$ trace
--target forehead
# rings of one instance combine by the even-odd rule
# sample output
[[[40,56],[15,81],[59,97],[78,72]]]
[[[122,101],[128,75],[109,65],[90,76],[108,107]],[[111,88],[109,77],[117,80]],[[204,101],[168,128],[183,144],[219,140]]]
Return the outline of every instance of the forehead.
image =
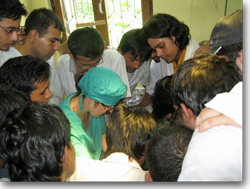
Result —
[[[14,20],[6,18],[4,18],[1,22],[0,20],[0,25],[6,27],[19,27],[20,25],[21,19]]]
[[[33,84],[35,88],[35,90],[40,91],[44,90],[47,86],[48,88],[49,83],[49,79],[41,82],[36,82]]]
[[[93,60],[91,57],[85,57],[80,55],[76,55],[77,60],[82,63],[91,63],[89,64],[94,63],[95,63],[99,61],[100,61],[101,57],[101,56],[96,58],[96,59]]]
[[[56,28],[55,29],[53,24],[52,26],[51,26],[47,29],[47,33],[43,35],[50,38],[55,38],[61,40],[62,38],[62,34],[63,32]]]
[[[158,44],[159,46],[159,44],[164,42],[164,38],[151,38],[147,39],[147,40],[151,48],[153,48],[153,49],[157,47]]]
[[[132,53],[130,52],[128,52],[123,55],[125,58],[139,59],[140,59],[139,55],[132,55]]]

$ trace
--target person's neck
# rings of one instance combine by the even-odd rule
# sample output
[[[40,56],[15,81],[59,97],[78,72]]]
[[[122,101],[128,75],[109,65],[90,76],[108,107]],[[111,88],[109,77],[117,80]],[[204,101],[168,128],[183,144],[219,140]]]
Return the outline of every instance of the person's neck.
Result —
[[[87,131],[89,124],[84,124],[86,123],[84,122],[88,123],[88,120],[87,122],[85,121],[89,119],[90,115],[89,110],[88,111],[86,103],[88,103],[85,98],[82,99],[82,103],[83,109],[81,113],[80,108],[80,100],[81,94],[75,97],[70,99],[70,103],[69,104],[71,108],[79,117],[82,121],[83,123],[83,127],[85,131]]]
[[[31,48],[27,40],[26,40],[25,44],[22,45],[18,43],[15,44],[14,47],[18,52],[19,50],[19,53],[23,56],[30,55],[34,56],[34,54],[32,54]]]
[[[178,62],[181,56],[182,52],[183,51],[179,51],[175,59],[176,64],[178,64]]]

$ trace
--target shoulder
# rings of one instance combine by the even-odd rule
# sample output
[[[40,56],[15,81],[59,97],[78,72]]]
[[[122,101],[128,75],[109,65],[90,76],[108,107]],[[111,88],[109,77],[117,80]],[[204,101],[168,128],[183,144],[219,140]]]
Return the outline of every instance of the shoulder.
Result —
[[[58,60],[58,64],[64,64],[68,62],[69,62],[70,58],[69,54],[65,54],[60,56],[59,56]]]

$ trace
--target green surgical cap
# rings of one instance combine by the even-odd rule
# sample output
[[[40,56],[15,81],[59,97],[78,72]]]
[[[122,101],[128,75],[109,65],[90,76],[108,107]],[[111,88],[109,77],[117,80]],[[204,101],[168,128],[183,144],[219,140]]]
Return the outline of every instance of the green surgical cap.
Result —
[[[82,78],[78,83],[78,87],[80,87],[82,91],[82,95],[84,95],[96,101],[104,104],[109,106],[113,106],[117,104],[126,94],[127,87],[122,81],[116,72],[115,73],[112,69],[105,67],[97,67],[90,69]],[[82,105],[80,105],[81,109],[82,112]],[[82,103],[82,100],[79,102]]]

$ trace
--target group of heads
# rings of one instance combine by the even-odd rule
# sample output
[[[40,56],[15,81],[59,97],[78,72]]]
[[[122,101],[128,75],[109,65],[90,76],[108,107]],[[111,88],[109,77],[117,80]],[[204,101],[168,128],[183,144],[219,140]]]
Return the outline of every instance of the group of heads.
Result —
[[[217,22],[211,34],[210,41],[210,51],[206,54],[200,55],[183,62],[176,74],[174,74],[171,85],[169,76],[161,79],[155,86],[155,92],[152,97],[153,113],[156,120],[162,119],[163,118],[170,113],[172,113],[172,118],[175,119],[177,114],[184,115],[181,106],[184,104],[197,116],[200,112],[206,102],[210,101],[217,93],[230,90],[242,77],[238,73],[242,75],[243,71],[242,53],[243,41],[243,15],[241,10],[238,10],[224,17]],[[145,30],[149,31],[153,29],[153,25],[157,26],[165,20],[159,21],[161,17],[160,14],[151,18],[145,26]],[[172,106],[175,103],[175,108],[179,111],[173,111]],[[171,87],[175,88],[170,92]],[[162,108],[166,105],[167,109]],[[216,57],[212,55],[216,53]],[[164,94],[164,98],[160,97]],[[173,99],[168,101],[165,99]],[[183,120],[181,117],[179,121]],[[237,65],[236,68],[233,64]],[[165,38],[159,38],[162,40]]]
[[[162,128],[151,138],[148,146],[146,159],[148,168],[151,175],[152,180],[157,181],[177,181],[179,175],[181,171],[181,166],[194,129],[196,118],[204,107],[206,103],[213,99],[218,93],[228,92],[239,82],[243,80],[242,73],[242,33],[242,11],[237,11],[222,18],[215,26],[211,35],[211,50],[206,54],[198,55],[183,62],[177,69],[176,73],[172,76],[167,76],[163,78],[156,83],[154,95],[152,97],[153,114],[156,121],[164,119],[171,114],[171,123],[169,127]],[[179,150],[172,151],[174,146],[178,146]],[[176,122],[179,126],[176,127]],[[176,141],[176,138],[181,139]],[[170,132],[173,134],[168,135]],[[171,137],[177,137],[171,139]]]
[[[1,75],[0,83],[13,87],[24,92],[31,101],[47,102],[52,95],[49,90],[50,66],[44,61],[51,58],[56,51],[59,50],[59,44],[61,40],[61,33],[65,31],[63,23],[57,15],[53,11],[43,8],[32,10],[25,22],[25,33],[26,39],[24,44],[20,45],[20,48],[25,49],[24,57],[19,57],[8,59],[0,69]],[[18,41],[18,35],[23,34],[22,27],[20,27],[21,16],[27,15],[27,12],[23,5],[17,0],[12,0],[8,1],[1,1],[0,10],[0,34],[1,38],[0,43],[0,50],[6,51]]]
[[[70,123],[60,108],[55,105],[39,102],[34,102],[25,106],[15,109],[8,114],[5,121],[0,125],[0,156],[5,166],[9,171],[11,181],[65,181],[74,173],[76,166],[75,152],[70,140]],[[106,131],[107,143],[108,148],[105,157],[115,152],[121,152],[128,155],[130,159],[143,159],[148,139],[154,134],[156,129],[154,120],[149,112],[145,108],[138,106],[129,107],[123,103],[115,108],[107,123]]]
[[[80,28],[73,31],[70,35],[68,40],[69,56],[74,60],[77,73],[86,72],[92,68],[97,66],[103,62],[102,56],[105,48],[103,39],[100,33],[96,29],[89,27],[83,27],[85,28]],[[141,33],[141,29],[132,29],[125,33],[122,37],[118,47],[118,51],[124,56],[126,63],[126,70],[128,73],[132,73],[142,65],[144,61],[149,60],[151,53],[151,48],[146,45],[146,41],[142,39]]]

